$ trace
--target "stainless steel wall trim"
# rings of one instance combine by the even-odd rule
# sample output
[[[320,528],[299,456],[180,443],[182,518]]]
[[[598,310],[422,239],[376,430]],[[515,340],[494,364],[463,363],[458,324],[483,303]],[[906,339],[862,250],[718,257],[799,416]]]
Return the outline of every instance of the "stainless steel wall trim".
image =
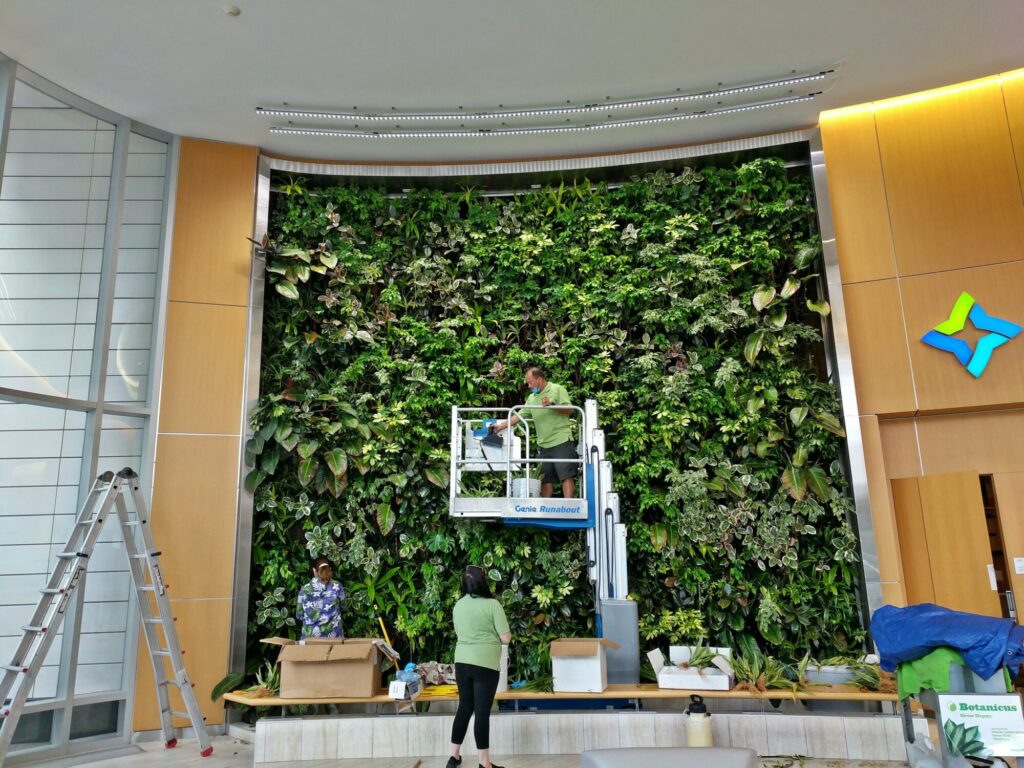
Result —
[[[823,249],[826,283],[832,318],[832,347],[842,406],[850,481],[854,499],[864,578],[864,588],[869,616],[883,604],[878,557],[868,486],[866,463],[855,384],[839,261],[829,195],[825,155],[819,130],[815,130],[810,138],[811,154],[811,169]]]
[[[814,132],[811,128],[773,134],[695,145],[604,155],[522,161],[438,164],[367,164],[301,161],[267,157],[270,169],[292,173],[327,175],[379,177],[412,177],[429,178],[567,171],[660,162],[768,147],[808,141]]]
[[[243,458],[245,441],[252,436],[250,418],[259,397],[264,296],[265,261],[254,254],[251,260],[243,400],[244,405],[239,463],[238,504],[235,546],[235,565],[230,630],[229,671],[243,672],[246,657],[247,629],[253,524],[254,498],[244,487],[244,480],[247,470]],[[271,168],[267,159],[261,156],[258,160],[253,238],[259,242],[268,231]]]

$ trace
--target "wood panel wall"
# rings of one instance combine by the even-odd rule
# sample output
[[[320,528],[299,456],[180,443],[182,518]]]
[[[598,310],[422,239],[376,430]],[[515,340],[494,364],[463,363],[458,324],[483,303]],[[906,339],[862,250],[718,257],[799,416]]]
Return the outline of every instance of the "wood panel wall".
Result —
[[[210,701],[209,691],[228,671],[240,452],[244,412],[243,383],[245,361],[250,248],[246,238],[252,234],[258,150],[248,147],[183,138],[181,144],[176,198],[161,399],[159,413],[152,518],[154,536],[163,554],[162,560],[186,663],[201,708],[209,724],[223,723],[223,706]],[[150,730],[160,728],[149,658],[141,653],[136,682],[134,730]]]
[[[857,386],[860,413],[884,416],[946,412],[1024,404],[1024,344],[1008,344],[995,351],[992,364],[980,379],[975,379],[949,355],[921,344],[921,336],[946,318],[960,292],[970,291],[987,312],[1024,324],[1024,311],[1018,289],[1024,276],[1024,71],[911,96],[823,113],[821,127]]]
[[[992,560],[981,489],[977,474],[972,472],[955,472],[929,476],[892,480],[892,488],[901,542],[907,597],[911,603],[933,602],[952,609],[999,617],[1001,613],[1000,599],[990,582],[989,569]]]
[[[893,560],[901,549],[889,480],[969,470],[982,474],[1024,472],[1024,335],[995,350],[989,368],[976,380],[949,354],[924,345],[919,339],[948,315],[960,293],[967,290],[989,314],[1024,323],[1024,69],[940,89],[823,113],[820,119],[859,410],[864,434],[880,572],[903,581],[884,583],[886,599],[898,603],[901,591],[912,601],[919,590]],[[981,334],[968,325],[962,335],[972,346]]]

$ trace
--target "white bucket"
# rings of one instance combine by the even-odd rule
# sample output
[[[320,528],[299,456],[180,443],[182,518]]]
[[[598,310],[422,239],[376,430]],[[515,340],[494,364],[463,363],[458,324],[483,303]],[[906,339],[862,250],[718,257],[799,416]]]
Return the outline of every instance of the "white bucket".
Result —
[[[512,481],[512,498],[518,498],[539,497],[541,489],[541,481],[538,479],[514,478]]]

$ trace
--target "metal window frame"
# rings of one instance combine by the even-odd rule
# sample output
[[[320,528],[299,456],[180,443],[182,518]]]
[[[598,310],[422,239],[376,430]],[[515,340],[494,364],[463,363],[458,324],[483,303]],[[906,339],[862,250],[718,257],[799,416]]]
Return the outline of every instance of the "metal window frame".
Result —
[[[171,238],[177,176],[178,139],[164,131],[139,123],[77,96],[6,57],[0,56],[0,186],[2,182],[15,85],[18,81],[85,114],[114,125],[115,132],[96,317],[88,399],[66,398],[0,387],[0,399],[15,403],[86,413],[86,421],[79,492],[79,505],[91,486],[97,470],[104,414],[121,415],[143,420],[142,466],[138,469],[148,481],[143,490],[151,504],[157,426],[155,418],[158,408],[163,357]],[[124,208],[124,191],[131,133],[168,144],[165,167],[159,252],[161,261],[157,279],[147,399],[144,406],[105,403],[110,338]],[[13,765],[43,758],[65,758],[106,748],[115,749],[129,746],[135,699],[135,680],[138,657],[138,609],[129,599],[120,687],[114,690],[75,696],[78,649],[85,591],[85,579],[65,622],[64,630],[67,641],[62,646],[56,696],[27,704],[26,714],[54,711],[49,744],[19,745],[9,753],[7,762]],[[70,729],[74,707],[113,701],[121,702],[116,732],[70,740]]]

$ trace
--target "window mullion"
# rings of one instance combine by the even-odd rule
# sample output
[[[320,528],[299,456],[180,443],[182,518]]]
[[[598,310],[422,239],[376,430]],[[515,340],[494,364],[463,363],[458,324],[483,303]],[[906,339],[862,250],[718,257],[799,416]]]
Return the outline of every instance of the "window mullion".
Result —
[[[87,412],[80,481],[79,508],[86,500],[98,472],[109,351],[124,204],[124,191],[131,120],[123,119],[116,122],[105,230],[89,386],[89,402],[94,404],[93,410]],[[67,744],[70,738],[71,716],[73,708],[84,599],[88,577],[86,572],[81,580],[65,624],[58,692],[64,696],[66,701],[59,743]]]

